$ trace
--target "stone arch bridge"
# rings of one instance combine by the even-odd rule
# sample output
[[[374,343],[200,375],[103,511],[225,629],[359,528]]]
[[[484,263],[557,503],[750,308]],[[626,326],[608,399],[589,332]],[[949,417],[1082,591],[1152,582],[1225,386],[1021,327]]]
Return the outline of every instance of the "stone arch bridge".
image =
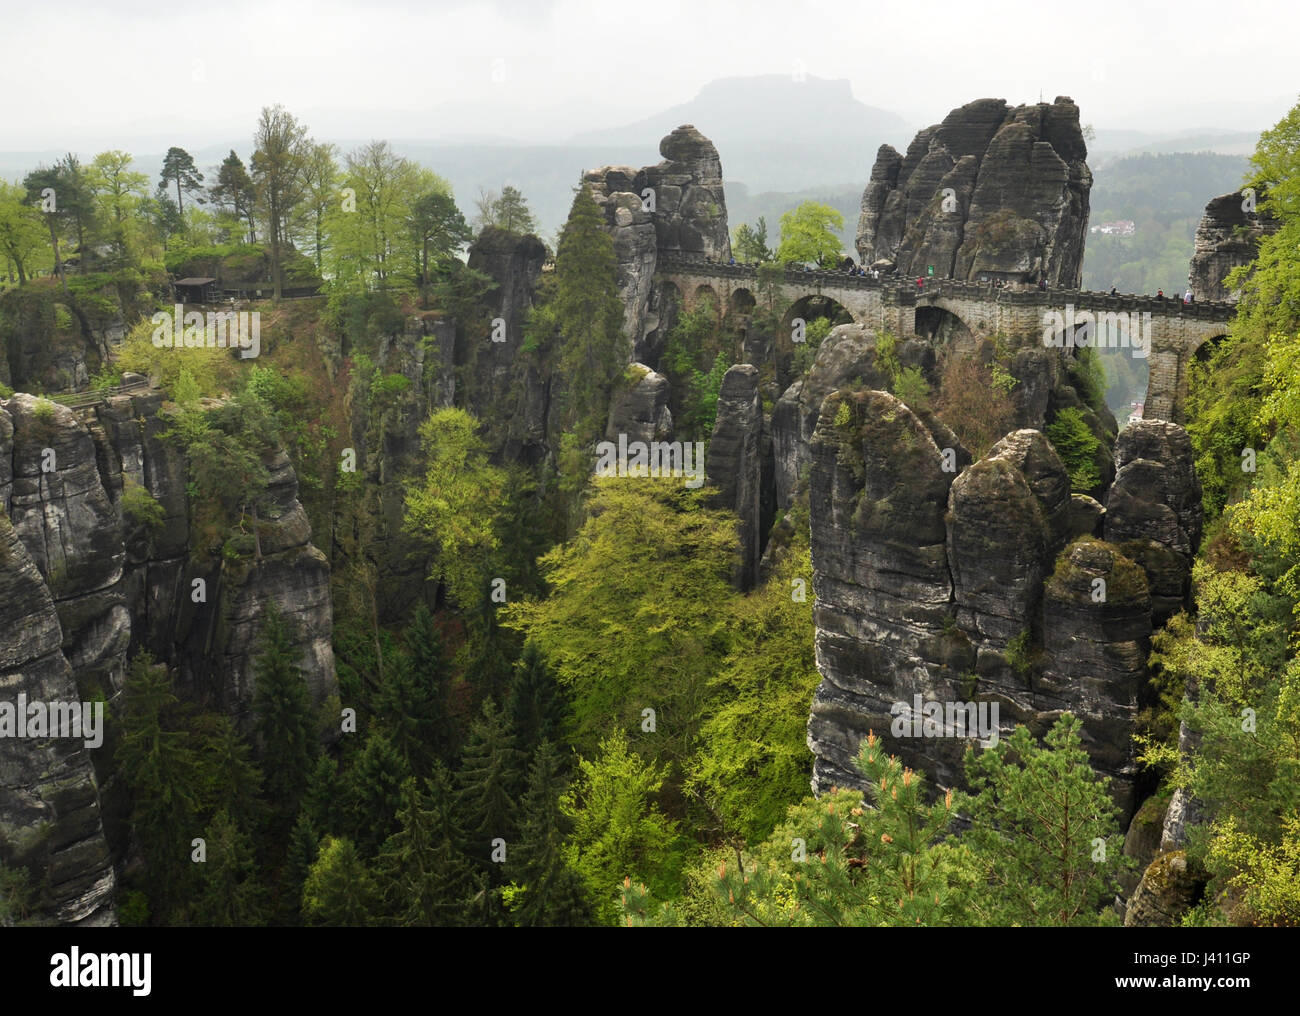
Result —
[[[912,280],[851,275],[843,271],[818,271],[787,267],[780,280],[779,301],[787,318],[800,302],[813,295],[835,300],[857,323],[902,336],[928,332],[948,315],[976,339],[1001,337],[1015,346],[1045,342],[1045,330],[1077,322],[1084,311],[1094,316],[1101,334],[1116,335],[1116,323],[1137,326],[1135,355],[1140,355],[1145,342],[1150,371],[1144,416],[1183,424],[1190,363],[1200,347],[1225,335],[1236,305],[1227,302],[1184,304],[1178,301],[1075,290],[995,290],[992,286],[948,280],[928,279],[920,292]],[[663,252],[657,262],[656,279],[676,287],[687,310],[704,298],[716,300],[722,309],[749,310],[760,294],[758,272],[754,266],[723,263]]]

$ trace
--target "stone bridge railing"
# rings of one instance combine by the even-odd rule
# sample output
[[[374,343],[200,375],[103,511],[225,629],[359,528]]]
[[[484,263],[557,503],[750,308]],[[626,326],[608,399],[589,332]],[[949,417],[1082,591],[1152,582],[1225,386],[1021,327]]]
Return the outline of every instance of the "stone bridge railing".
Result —
[[[1068,303],[1091,309],[1128,312],[1148,312],[1169,317],[1227,322],[1235,312],[1236,305],[1230,302],[1207,302],[1187,304],[1172,298],[1162,300],[1152,296],[1066,289],[998,289],[991,285],[947,279],[925,279],[924,289],[918,290],[914,280],[885,275],[878,279],[837,270],[817,270],[786,266],[782,276],[784,283],[795,286],[812,285],[821,288],[843,288],[892,291],[899,304],[924,304],[937,299],[953,298],[1017,306],[1060,307]],[[658,269],[666,274],[714,278],[758,280],[758,270],[754,265],[725,263],[673,252],[665,252],[659,255]]]

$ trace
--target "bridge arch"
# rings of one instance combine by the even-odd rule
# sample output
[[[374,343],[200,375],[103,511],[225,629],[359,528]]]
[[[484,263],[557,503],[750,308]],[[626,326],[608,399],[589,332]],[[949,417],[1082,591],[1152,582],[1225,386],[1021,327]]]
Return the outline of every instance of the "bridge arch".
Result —
[[[745,287],[738,287],[731,292],[728,302],[728,309],[731,313],[739,315],[751,315],[756,304],[756,300],[751,290]]]
[[[841,324],[854,323],[854,318],[851,312],[841,303],[833,297],[820,293],[811,293],[796,297],[789,303],[782,317],[782,328],[788,335],[796,318],[801,318],[807,323],[819,318],[827,318],[832,327]]]
[[[703,305],[708,305],[712,307],[715,317],[720,316],[722,309],[722,302],[716,289],[710,283],[704,283],[696,287],[692,295],[690,305],[692,310],[696,310]]]
[[[969,353],[975,350],[981,333],[970,326],[963,316],[954,309],[937,302],[917,305],[914,316],[914,333],[935,347],[958,353]]]

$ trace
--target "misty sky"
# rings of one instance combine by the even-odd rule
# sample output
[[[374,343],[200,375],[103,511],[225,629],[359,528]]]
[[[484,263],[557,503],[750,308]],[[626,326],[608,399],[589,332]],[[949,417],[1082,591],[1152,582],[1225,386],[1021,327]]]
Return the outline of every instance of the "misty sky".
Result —
[[[206,143],[251,135],[258,108],[279,101],[304,119],[318,136],[431,138],[472,133],[522,141],[561,140],[580,130],[621,124],[689,99],[708,81],[722,77],[791,72],[798,60],[811,76],[848,79],[858,100],[899,113],[919,127],[971,99],[992,95],[1016,103],[1069,94],[1080,104],[1083,120],[1099,127],[1258,129],[1270,125],[1295,102],[1300,85],[1291,50],[1300,34],[1300,8],[1292,2],[1181,3],[1111,0],[1064,6],[1053,3],[915,3],[676,0],[640,4],[563,0],[375,0],[325,3],[229,2],[175,6],[137,0],[70,0],[51,7],[4,2],[0,51],[0,150]]]

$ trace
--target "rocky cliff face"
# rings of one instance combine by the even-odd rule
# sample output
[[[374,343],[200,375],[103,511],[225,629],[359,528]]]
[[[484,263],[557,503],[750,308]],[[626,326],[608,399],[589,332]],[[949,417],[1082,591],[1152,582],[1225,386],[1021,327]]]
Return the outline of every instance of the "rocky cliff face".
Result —
[[[1141,697],[1148,693],[1146,663],[1153,626],[1153,591],[1163,596],[1162,576],[1131,556],[1148,548],[1127,538],[1127,527],[1157,516],[1168,524],[1146,533],[1175,555],[1199,539],[1199,492],[1181,428],[1153,420],[1125,431],[1116,460],[1124,481],[1111,501],[1117,513],[1105,543],[1092,535],[1102,514],[1096,502],[1071,496],[1066,468],[1038,430],[1013,431],[973,465],[939,421],[919,415],[885,391],[839,391],[828,396],[820,408],[811,444],[810,502],[817,660],[823,679],[813,703],[807,742],[815,754],[813,789],[861,785],[852,761],[865,734],[874,730],[907,764],[928,771],[941,787],[962,784],[961,757],[974,732],[949,725],[938,735],[912,736],[916,695],[925,704],[996,703],[1001,734],[1022,723],[1041,736],[1066,709],[1081,718],[1093,765],[1111,778],[1114,793],[1125,810],[1135,807],[1137,771],[1131,737]]]
[[[672,324],[670,303],[652,282],[660,252],[687,253],[715,260],[729,260],[731,253],[720,157],[712,142],[691,125],[681,125],[660,141],[661,163],[638,170],[628,166],[606,166],[584,173],[583,181],[605,213],[607,225],[614,242],[618,264],[617,281],[625,309],[625,332],[629,339],[630,359],[656,364],[664,334]]]
[[[1021,279],[1047,278],[1049,285],[1075,289],[1080,281],[1091,182],[1077,106],[1066,96],[1052,102],[1011,108],[1003,100],[981,99],[954,110],[939,124],[920,131],[903,156],[889,145],[881,146],[862,200],[856,247],[864,264],[884,262],[907,276],[924,274],[931,265],[937,277],[973,280],[985,275]]]
[[[128,654],[144,648],[176,669],[178,687],[191,698],[247,724],[251,718],[253,671],[262,616],[274,602],[295,630],[303,670],[315,702],[336,694],[328,561],[310,542],[310,526],[297,496],[296,475],[282,450],[268,460],[270,505],[259,527],[261,558],[209,564],[194,551],[199,535],[190,529],[184,457],[177,445],[161,436],[170,425],[158,415],[163,394],[143,390],[76,412],[23,393],[0,403],[0,493],[8,550],[0,554],[0,586],[6,587],[2,610],[20,612],[0,627],[0,664],[5,700],[27,687],[56,700],[112,699],[121,688]],[[53,844],[62,844],[35,867],[51,874],[50,914],[67,921],[111,919],[112,875],[105,871],[91,753],[11,743],[0,739],[7,762],[0,769],[0,851],[30,835],[33,816],[51,823]],[[162,507],[163,522],[150,534],[121,510],[124,484],[143,487]],[[42,780],[59,784],[58,792],[44,790]]]
[[[0,857],[7,865],[25,867],[43,874],[49,883],[37,905],[47,915],[63,924],[102,925],[115,923],[113,904],[115,878],[101,819],[98,785],[85,740],[62,738],[23,739],[0,736]],[[17,703],[22,694],[26,701],[85,702],[63,650],[63,631],[48,587],[6,514],[0,514],[0,653],[0,702]]]
[[[1225,285],[1226,276],[1235,268],[1255,260],[1260,240],[1278,229],[1280,223],[1256,207],[1263,195],[1257,194],[1249,200],[1242,191],[1217,196],[1208,203],[1195,235],[1193,256],[1189,268],[1189,287],[1197,301],[1235,300],[1237,294]]]

